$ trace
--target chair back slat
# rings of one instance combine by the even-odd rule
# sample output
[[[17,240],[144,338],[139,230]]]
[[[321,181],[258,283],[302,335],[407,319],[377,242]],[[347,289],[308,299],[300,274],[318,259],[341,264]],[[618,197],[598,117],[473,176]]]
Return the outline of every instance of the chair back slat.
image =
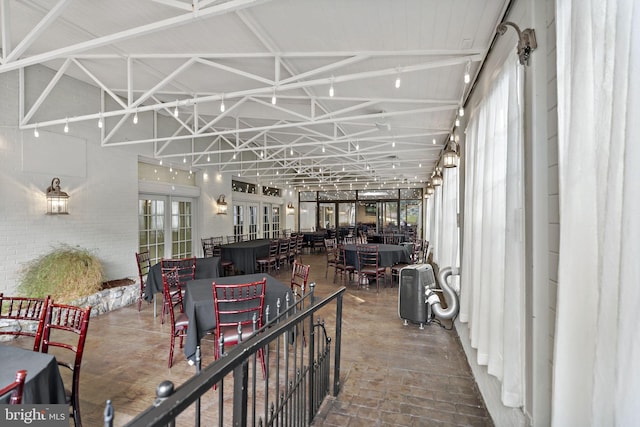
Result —
[[[0,330],[0,335],[28,336],[34,338],[34,342],[33,351],[39,351],[42,337],[47,308],[51,302],[50,295],[44,298],[14,297],[5,296],[0,292],[0,319],[7,319],[19,321],[32,322],[36,326],[32,329],[21,323],[17,330],[10,330],[4,329]]]

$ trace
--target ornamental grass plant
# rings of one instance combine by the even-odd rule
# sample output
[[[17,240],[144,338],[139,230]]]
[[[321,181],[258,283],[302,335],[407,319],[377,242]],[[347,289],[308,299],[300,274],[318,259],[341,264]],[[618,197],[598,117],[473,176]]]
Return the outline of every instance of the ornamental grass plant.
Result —
[[[42,298],[50,295],[55,302],[66,303],[100,291],[103,280],[103,270],[101,262],[89,251],[85,249],[62,244],[54,248],[48,253],[27,263],[23,268],[17,292],[25,296]]]

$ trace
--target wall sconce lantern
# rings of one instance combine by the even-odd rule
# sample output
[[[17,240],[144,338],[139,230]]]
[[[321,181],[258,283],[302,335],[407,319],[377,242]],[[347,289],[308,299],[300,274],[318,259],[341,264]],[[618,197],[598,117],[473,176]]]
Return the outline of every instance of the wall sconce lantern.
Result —
[[[457,145],[455,141],[449,141],[449,142],[443,155],[443,167],[448,168],[456,168],[459,164],[459,156],[457,152]]]
[[[56,177],[52,179],[51,184],[47,189],[46,197],[47,203],[47,214],[57,215],[60,214],[68,214],[68,202],[69,196],[67,193],[60,190],[60,179]]]
[[[435,189],[431,183],[430,180],[427,184],[425,192],[427,196],[430,196],[434,194],[435,190]]]
[[[225,200],[225,195],[221,194],[218,199],[217,202],[218,211],[217,214],[221,214],[226,215],[228,206]]]
[[[434,187],[439,186],[443,184],[443,177],[440,171],[440,168],[436,167],[436,169],[433,175],[432,174],[431,182]]]
[[[293,215],[295,211],[295,209],[292,203],[293,202],[289,202],[286,208],[286,211],[287,215]]]

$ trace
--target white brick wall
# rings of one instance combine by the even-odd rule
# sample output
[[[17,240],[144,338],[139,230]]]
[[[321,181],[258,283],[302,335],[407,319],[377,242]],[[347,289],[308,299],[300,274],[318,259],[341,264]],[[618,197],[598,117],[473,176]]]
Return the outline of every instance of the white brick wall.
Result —
[[[134,258],[138,240],[137,215],[137,155],[125,148],[104,148],[100,146],[98,128],[87,123],[70,125],[70,136],[86,139],[86,157],[72,160],[86,163],[86,177],[66,176],[64,170],[59,170],[62,190],[70,194],[69,216],[45,216],[45,191],[53,177],[50,173],[25,172],[22,167],[22,132],[18,128],[18,72],[0,74],[0,167],[0,292],[13,293],[18,283],[19,271],[24,263],[47,252],[53,245],[64,243],[92,250],[103,263],[107,280],[137,276]],[[77,108],[87,111],[99,110],[99,91],[95,88],[71,79],[63,79],[55,92],[55,96],[71,97]],[[52,74],[50,70],[40,67],[27,72],[27,103],[35,99]],[[35,120],[48,120],[47,109],[56,108],[55,99],[50,99]],[[62,129],[51,129],[47,131],[62,133]],[[40,132],[44,143],[46,132]]]

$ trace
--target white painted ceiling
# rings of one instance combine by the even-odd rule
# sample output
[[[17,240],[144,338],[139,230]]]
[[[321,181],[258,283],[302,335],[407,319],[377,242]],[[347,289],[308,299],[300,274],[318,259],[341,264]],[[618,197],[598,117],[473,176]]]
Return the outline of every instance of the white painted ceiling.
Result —
[[[198,0],[191,1],[173,0],[0,0],[2,49],[0,72],[22,69],[28,80],[30,67],[40,64],[100,88],[103,100],[90,112],[69,96],[69,104],[46,109],[47,99],[60,81],[54,76],[39,98],[26,96],[21,129],[45,129],[60,132],[65,123],[105,123],[100,132],[102,146],[130,145],[164,163],[186,163],[193,168],[224,171],[266,184],[318,188],[406,183],[421,185],[429,178],[452,131],[459,107],[463,104],[494,37],[495,30],[507,6],[508,0]],[[472,78],[470,83],[463,82],[466,69]],[[173,116],[177,104],[179,116]]]

